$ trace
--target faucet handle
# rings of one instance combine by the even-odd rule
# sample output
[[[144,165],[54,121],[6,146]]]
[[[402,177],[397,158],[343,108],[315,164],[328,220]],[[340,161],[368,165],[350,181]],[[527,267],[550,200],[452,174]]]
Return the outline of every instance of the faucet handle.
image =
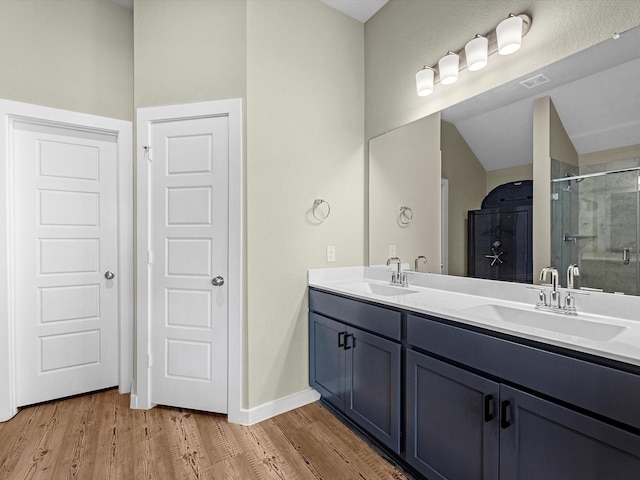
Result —
[[[572,315],[576,315],[577,311],[575,305],[575,299],[569,291],[567,295],[565,298],[564,306],[563,308],[565,312],[566,313]]]
[[[537,296],[536,307],[538,307],[547,306],[546,291],[542,288],[541,288]]]

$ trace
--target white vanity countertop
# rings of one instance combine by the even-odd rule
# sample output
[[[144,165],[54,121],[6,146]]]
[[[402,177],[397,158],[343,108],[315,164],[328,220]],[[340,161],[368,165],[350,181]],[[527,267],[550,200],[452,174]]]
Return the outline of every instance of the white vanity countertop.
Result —
[[[390,286],[391,273],[396,269],[386,267],[355,267],[308,270],[308,285],[320,289],[411,311],[434,316],[457,322],[566,348],[640,366],[640,297],[624,296],[594,292],[573,291],[578,315],[574,316],[540,311],[535,309],[535,303],[540,286],[431,274],[408,272],[409,287]],[[532,327],[532,319],[537,326],[538,319],[544,328]],[[567,290],[562,288],[562,298],[566,297]]]

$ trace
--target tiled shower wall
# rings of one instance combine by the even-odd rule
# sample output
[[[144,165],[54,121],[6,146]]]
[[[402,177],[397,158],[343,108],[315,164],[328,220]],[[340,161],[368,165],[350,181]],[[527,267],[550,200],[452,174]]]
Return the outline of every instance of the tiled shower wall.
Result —
[[[638,228],[640,207],[639,202],[639,171],[629,171],[564,182],[554,183],[552,243],[555,262],[565,270],[570,263],[578,263],[581,273],[578,285],[602,289],[607,292],[617,292],[639,295]],[[640,157],[621,161],[580,167],[576,173],[580,175],[640,167]],[[575,174],[566,165],[553,161],[552,166],[552,178],[559,178],[567,174]],[[626,264],[622,261],[625,248],[630,251],[630,261]],[[566,284],[565,271],[562,284]],[[564,238],[569,232],[569,239]]]

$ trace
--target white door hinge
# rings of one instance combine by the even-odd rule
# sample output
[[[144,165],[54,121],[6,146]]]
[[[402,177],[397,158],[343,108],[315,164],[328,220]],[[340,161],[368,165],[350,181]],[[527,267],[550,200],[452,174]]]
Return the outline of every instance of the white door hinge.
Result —
[[[144,152],[144,153],[147,157],[148,161],[152,161],[152,147],[149,145],[145,145],[147,146],[143,146]]]
[[[152,354],[150,353],[149,352],[147,356],[148,368],[151,368],[152,364]]]
[[[148,252],[148,264],[152,264],[153,262],[153,253],[150,249]]]

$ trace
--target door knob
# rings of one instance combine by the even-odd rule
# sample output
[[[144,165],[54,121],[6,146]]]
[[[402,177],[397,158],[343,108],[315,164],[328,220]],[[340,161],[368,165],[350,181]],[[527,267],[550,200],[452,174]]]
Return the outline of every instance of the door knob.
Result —
[[[111,280],[115,277],[115,273],[114,273],[111,271],[106,271],[104,275],[107,280]]]
[[[211,283],[212,283],[213,286],[222,286],[224,283],[224,279],[222,276],[218,276],[214,278],[213,278]]]

